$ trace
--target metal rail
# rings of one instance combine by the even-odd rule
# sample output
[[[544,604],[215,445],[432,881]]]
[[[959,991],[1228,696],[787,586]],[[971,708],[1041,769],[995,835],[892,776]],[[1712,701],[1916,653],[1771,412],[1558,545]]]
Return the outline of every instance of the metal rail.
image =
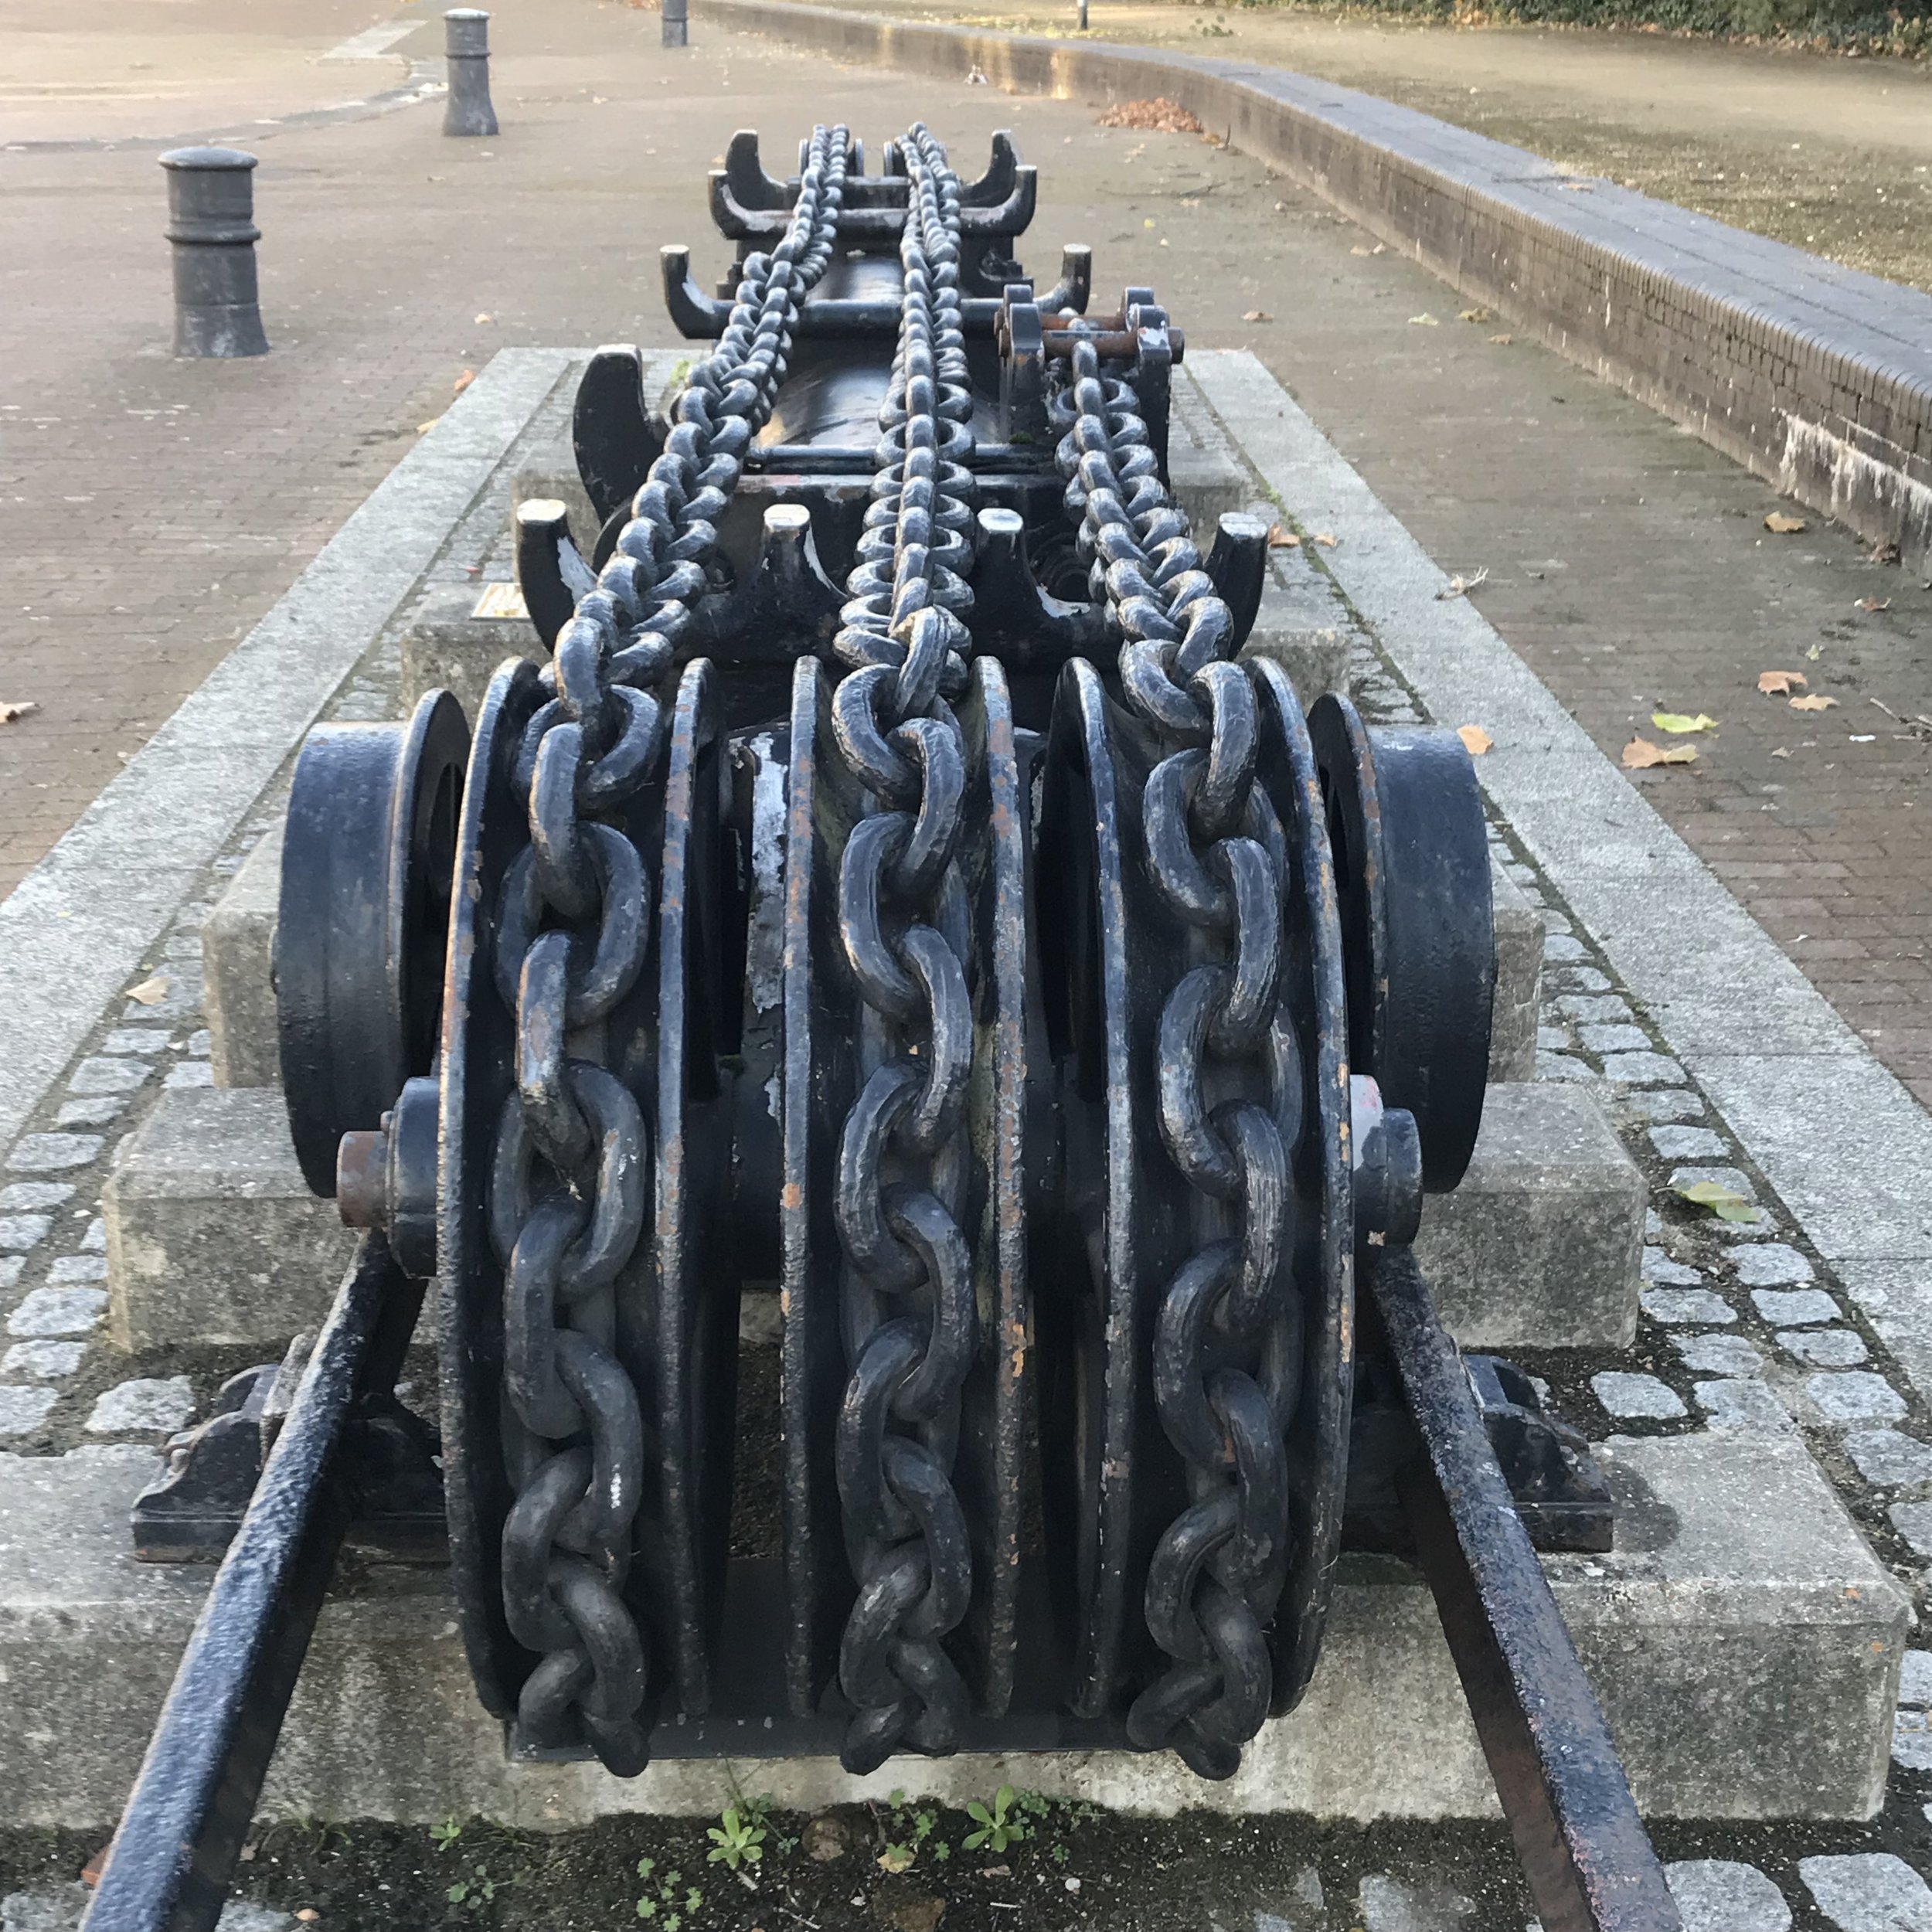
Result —
[[[352,1512],[353,1499],[336,1453],[359,1396],[393,1388],[420,1306],[423,1285],[401,1272],[379,1233],[366,1235],[338,1293],[242,1522],[198,1618],[115,1836],[83,1932],[211,1932],[217,1922]]]
[[[1369,1248],[1366,1271],[1371,1298],[1426,1451],[1397,1481],[1417,1547],[1545,1932],[1682,1932],[1682,1921],[1643,1827],[1607,1730],[1489,1443],[1466,1369],[1435,1311],[1413,1253],[1404,1247]]]

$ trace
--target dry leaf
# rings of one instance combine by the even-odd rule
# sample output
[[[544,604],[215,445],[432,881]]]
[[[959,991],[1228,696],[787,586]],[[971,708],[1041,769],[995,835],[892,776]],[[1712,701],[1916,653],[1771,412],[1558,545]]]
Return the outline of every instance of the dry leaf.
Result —
[[[1854,607],[1866,612],[1877,612],[1889,610],[1892,602],[1891,599],[1878,600],[1867,597],[1856,600]]]
[[[1791,753],[1788,747],[1781,747],[1774,748],[1770,753],[1771,757],[1781,758],[1789,758]]]
[[[1662,747],[1637,736],[1623,748],[1620,761],[1625,770],[1641,770],[1662,765],[1688,764],[1694,762],[1697,756],[1695,748],[1684,744]]]
[[[1427,311],[1408,318],[1410,325],[1434,327],[1440,325],[1438,319]]]
[[[474,319],[476,325],[485,325],[493,322],[494,318],[492,315],[486,312],[478,314]]]
[[[1320,546],[1330,548],[1336,547],[1338,539],[1332,534],[1324,532],[1316,532],[1313,540]]]
[[[1817,662],[1821,658],[1821,645],[1815,643],[1805,653],[1808,662]]]
[[[464,369],[453,383],[453,394],[461,394],[475,379],[474,369]]]
[[[1652,713],[1652,723],[1655,727],[1667,733],[1679,735],[1696,733],[1714,729],[1718,721],[1706,714],[1689,715],[1659,711]]]
[[[1508,333],[1502,333],[1491,335],[1488,339],[1492,344],[1508,346],[1513,343],[1513,335]]]
[[[1491,311],[1485,307],[1478,306],[1459,311],[1458,319],[1473,324],[1485,323],[1492,319]]]
[[[1205,131],[1196,115],[1164,96],[1118,103],[1100,116],[1098,124],[1105,128],[1199,134]]]
[[[1447,600],[1464,596],[1487,580],[1488,573],[1486,566],[1482,566],[1468,579],[1459,574],[1451,577],[1448,583],[1436,594],[1437,600]]]
[[[1290,548],[1300,547],[1301,540],[1299,536],[1277,521],[1270,526],[1267,536],[1268,548]]]
[[[1802,532],[1808,527],[1806,519],[1775,511],[1767,514],[1764,519],[1764,527],[1776,534],[1791,534]]]
[[[1821,693],[1787,699],[1788,707],[1799,712],[1819,712],[1837,706],[1838,702],[1835,698]]]
[[[1682,1197],[1698,1205],[1708,1206],[1719,1219],[1730,1223],[1751,1223],[1757,1219],[1757,1211],[1753,1205],[1734,1190],[1714,1181],[1699,1181],[1678,1187],[1673,1190]]]
[[[1792,671],[1772,670],[1759,674],[1757,687],[1760,692],[1767,695],[1789,695],[1794,687],[1805,687],[1808,681],[1804,674]]]
[[[1270,313],[1263,310],[1257,309],[1243,313],[1242,320],[1250,323],[1260,323],[1270,321],[1274,319]]]
[[[1351,247],[1351,255],[1366,258],[1369,257],[1372,251],[1369,248],[1359,245],[1355,245]]]
[[[417,432],[419,435],[426,434],[434,427],[440,418],[428,420],[422,423],[417,426]]]
[[[170,983],[165,976],[155,975],[129,989],[125,997],[140,1005],[149,1007],[158,1004],[166,997]]]
[[[1481,727],[1474,725],[1466,725],[1458,729],[1457,735],[1472,757],[1481,757],[1491,748],[1494,741]]]
[[[913,1864],[915,1855],[913,1848],[908,1845],[895,1844],[889,1846],[875,1861],[880,1868],[889,1873],[896,1874],[904,1872]]]
[[[39,707],[37,702],[32,701],[21,701],[11,702],[0,702],[0,724],[12,723],[38,711]]]
[[[1385,252],[1386,244],[1378,243],[1371,248],[1369,252],[1372,256],[1378,256]]]

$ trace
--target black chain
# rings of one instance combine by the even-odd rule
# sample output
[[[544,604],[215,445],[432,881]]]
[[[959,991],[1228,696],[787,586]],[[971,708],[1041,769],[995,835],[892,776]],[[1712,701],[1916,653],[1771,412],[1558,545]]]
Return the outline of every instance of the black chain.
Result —
[[[1125,701],[1151,727],[1164,753],[1147,780],[1142,804],[1148,864],[1159,893],[1191,934],[1191,964],[1167,998],[1159,1023],[1155,1073],[1161,1129],[1169,1156],[1194,1191],[1196,1250],[1165,1287],[1153,1347],[1153,1387],[1162,1428],[1185,1464],[1190,1502],[1160,1537],[1144,1593],[1148,1628],[1172,1664],[1132,1704],[1128,1732],[1141,1749],[1170,1745],[1202,1776],[1229,1777],[1269,1710],[1272,1669],[1265,1632],[1283,1589],[1289,1557],[1289,1486],[1284,1440],[1298,1389],[1301,1313],[1290,1281],[1294,1210],[1289,1165],[1302,1095],[1292,1043],[1276,1039],[1287,858],[1281,827],[1255,774],[1259,719],[1252,684],[1230,657],[1236,643],[1230,613],[1203,567],[1185,518],[1162,482],[1131,384],[1104,371],[1094,343],[1075,344],[1070,380],[1053,399],[1058,460],[1094,596],[1124,634],[1119,666]]]
[[[841,1641],[840,1685],[855,1709],[842,1754],[848,1770],[868,1772],[903,1744],[932,1753],[956,1749],[968,1693],[943,1641],[966,1615],[973,1584],[964,1515],[951,1482],[961,1392],[978,1342],[971,1253],[961,1225],[968,1168],[961,1141],[975,1043],[968,976],[970,918],[958,857],[969,753],[949,702],[965,689],[973,532],[969,383],[958,297],[960,185],[936,139],[917,124],[900,145],[908,182],[908,211],[900,247],[905,292],[897,351],[880,420],[879,461],[835,651],[851,669],[834,692],[834,729],[844,756],[872,801],[846,843],[837,917],[862,1003],[857,1042],[863,1086],[844,1126],[835,1213],[845,1258],[842,1315],[851,1371],[838,1427],[836,1473],[859,1593]]]
[[[676,653],[716,548],[716,526],[785,376],[800,302],[830,263],[848,164],[846,129],[815,131],[790,230],[772,252],[748,256],[726,329],[676,402],[674,425],[595,587],[580,599],[543,676],[549,696],[527,726],[513,778],[519,804],[527,801],[530,842],[509,866],[496,908],[493,964],[498,991],[515,1015],[515,1086],[501,1114],[490,1186],[490,1231],[505,1272],[504,1439],[515,1498],[502,1532],[503,1599],[512,1636],[542,1658],[522,1690],[519,1716],[526,1736],[543,1747],[587,1741],[609,1770],[631,1776],[648,1761],[644,1723],[647,1645],[626,1594],[645,1479],[646,1435],[639,1393],[617,1355],[617,1282],[635,1257],[645,1224],[651,1138],[634,1096],[607,1066],[580,1055],[637,981],[648,947],[651,903],[645,855],[615,818],[661,773]]]

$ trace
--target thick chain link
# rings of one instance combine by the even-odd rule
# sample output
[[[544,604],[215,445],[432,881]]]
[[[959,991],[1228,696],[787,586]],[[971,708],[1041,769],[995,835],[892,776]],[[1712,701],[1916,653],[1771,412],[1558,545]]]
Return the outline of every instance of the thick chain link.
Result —
[[[1128,1734],[1141,1749],[1171,1745],[1201,1775],[1228,1777],[1269,1710],[1272,1675],[1267,1638],[1290,1557],[1289,1485],[1284,1438],[1295,1403],[1301,1336],[1299,1304],[1291,1288],[1294,1200],[1289,1168],[1301,1097],[1297,1059],[1274,1039],[1281,971],[1285,845],[1280,824],[1255,774],[1259,722],[1252,684],[1230,658],[1236,644],[1231,615],[1205,570],[1184,515],[1162,482],[1131,384],[1103,371],[1097,348],[1085,341],[1074,345],[1070,379],[1053,400],[1058,460],[1094,594],[1125,634],[1119,663],[1124,695],[1163,747],[1142,798],[1147,861],[1157,889],[1192,935],[1192,963],[1168,996],[1159,1022],[1155,1072],[1160,1125],[1168,1154],[1195,1193],[1197,1248],[1165,1288],[1153,1347],[1153,1387],[1162,1429],[1185,1464],[1190,1502],[1158,1539],[1144,1593],[1148,1630],[1172,1664],[1131,1706]]]
[[[503,1434],[515,1499],[502,1537],[504,1604],[512,1636],[542,1658],[522,1689],[519,1720],[528,1740],[542,1747],[587,1741],[611,1771],[633,1775],[648,1760],[644,1724],[648,1645],[626,1595],[645,1481],[647,1434],[639,1393],[617,1355],[617,1282],[633,1263],[645,1223],[651,1137],[634,1096],[605,1064],[599,1028],[635,985],[648,951],[652,901],[646,858],[614,818],[661,771],[675,657],[716,548],[716,526],[784,377],[800,303],[831,260],[848,165],[846,130],[815,131],[790,230],[774,250],[748,257],[729,321],[715,352],[692,369],[663,452],[652,465],[611,558],[560,634],[543,679],[549,695],[527,726],[512,781],[528,815],[531,842],[509,867],[495,911],[493,965],[498,992],[515,1014],[515,1090],[505,1101],[496,1139],[488,1204],[491,1236],[505,1271]]]
[[[965,1517],[951,1481],[961,1393],[978,1343],[971,1253],[961,1224],[968,1170],[962,1141],[975,1037],[968,986],[969,913],[958,853],[969,771],[968,746],[949,702],[965,689],[973,530],[969,384],[958,296],[960,185],[936,139],[917,124],[900,145],[908,181],[908,212],[900,248],[905,293],[898,346],[880,421],[879,463],[834,651],[850,668],[834,692],[833,726],[843,755],[872,801],[845,845],[837,901],[841,934],[862,1003],[857,1043],[863,1087],[844,1124],[835,1210],[845,1260],[842,1310],[850,1373],[838,1423],[835,1470],[859,1592],[840,1645],[840,1685],[855,1709],[842,1755],[849,1770],[870,1771],[902,1744],[934,1753],[956,1748],[968,1693],[943,1641],[966,1615],[973,1584]]]

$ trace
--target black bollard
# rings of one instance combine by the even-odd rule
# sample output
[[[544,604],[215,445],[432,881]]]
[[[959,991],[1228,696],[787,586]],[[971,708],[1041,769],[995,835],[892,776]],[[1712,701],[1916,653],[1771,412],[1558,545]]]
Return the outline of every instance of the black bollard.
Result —
[[[495,136],[500,132],[488,90],[488,12],[462,7],[445,12],[448,94],[443,132],[451,136]]]
[[[236,358],[264,355],[269,349],[260,312],[254,247],[260,233],[252,221],[252,175],[257,158],[238,149],[196,146],[172,151],[160,157],[168,174],[175,312],[175,353],[182,356]]]
[[[667,47],[683,47],[688,45],[687,0],[662,0],[662,44]]]

